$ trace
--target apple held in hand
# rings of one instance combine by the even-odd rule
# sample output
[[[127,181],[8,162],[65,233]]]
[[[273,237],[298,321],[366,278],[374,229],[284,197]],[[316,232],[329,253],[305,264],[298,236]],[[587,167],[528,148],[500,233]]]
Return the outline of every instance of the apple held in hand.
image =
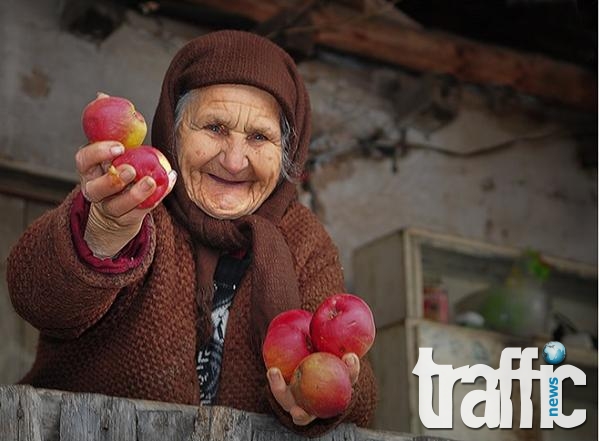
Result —
[[[304,358],[294,371],[290,384],[290,390],[298,406],[305,410],[308,414],[323,418],[330,418],[340,414],[347,409],[350,403],[352,394],[352,388],[349,371],[344,362],[335,355],[325,352],[315,352]]]
[[[333,295],[324,300],[314,313],[310,327],[310,332],[315,349],[319,351],[328,352],[340,357],[347,353],[355,353],[360,357],[364,356],[373,344],[376,332],[373,315],[367,303],[358,296],[343,293]]]
[[[171,170],[171,165],[163,154],[155,148],[150,146],[141,146],[137,148],[126,150],[125,153],[115,159],[112,164],[115,167],[125,163],[131,165],[136,171],[135,182],[137,182],[146,176],[152,177],[156,183],[156,190],[145,200],[139,204],[139,208],[150,208],[163,196],[168,189],[169,183],[169,173]]]
[[[271,322],[268,328],[262,349],[262,353],[265,365],[269,369],[275,367],[279,368],[286,383],[289,383],[294,370],[303,358],[312,353],[312,345],[309,332],[310,324],[312,313],[299,309],[295,309],[286,311],[277,315]]]
[[[309,331],[309,327],[312,317],[312,313],[306,310],[300,309],[292,309],[281,313],[274,317],[270,323],[267,331],[276,326],[283,324],[294,327],[297,327],[303,330]]]
[[[97,98],[89,103],[84,109],[82,116],[82,124],[84,132],[90,142],[113,140],[122,143],[126,149],[139,147],[145,138],[147,131],[147,126],[144,118],[140,113],[136,111],[132,102],[125,98],[112,96],[102,93],[98,93]]]

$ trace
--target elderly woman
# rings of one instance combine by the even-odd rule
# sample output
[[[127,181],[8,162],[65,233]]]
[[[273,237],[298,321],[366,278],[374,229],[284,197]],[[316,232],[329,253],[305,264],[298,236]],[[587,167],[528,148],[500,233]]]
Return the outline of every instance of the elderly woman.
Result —
[[[15,309],[41,332],[35,364],[21,382],[41,387],[192,404],[218,404],[254,412],[274,413],[285,426],[312,437],[344,421],[366,426],[375,406],[375,385],[370,367],[353,353],[344,357],[354,382],[353,402],[344,414],[322,421],[297,406],[278,368],[266,370],[261,357],[261,343],[270,320],[280,312],[295,308],[313,310],[325,297],[345,290],[337,249],[315,216],[298,202],[294,181],[305,165],[310,137],[310,111],[308,94],[292,59],[280,47],[257,35],[236,31],[218,31],[190,41],[174,58],[166,74],[152,128],[152,142],[172,163],[170,195],[149,210],[137,206],[155,191],[156,184],[149,176],[133,184],[135,170],[127,163],[119,167],[120,184],[105,172],[107,164],[123,152],[123,146],[114,142],[97,142],[81,148],[75,157],[81,184],[62,204],[33,223],[13,249],[8,260],[8,284]]]

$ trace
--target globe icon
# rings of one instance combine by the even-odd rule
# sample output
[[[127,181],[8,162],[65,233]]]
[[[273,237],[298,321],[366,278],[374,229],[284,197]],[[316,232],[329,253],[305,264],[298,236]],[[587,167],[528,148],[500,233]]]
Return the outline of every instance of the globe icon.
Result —
[[[561,343],[556,341],[550,341],[544,345],[542,353],[543,358],[547,364],[555,365],[563,362],[566,356],[566,350],[565,346]]]

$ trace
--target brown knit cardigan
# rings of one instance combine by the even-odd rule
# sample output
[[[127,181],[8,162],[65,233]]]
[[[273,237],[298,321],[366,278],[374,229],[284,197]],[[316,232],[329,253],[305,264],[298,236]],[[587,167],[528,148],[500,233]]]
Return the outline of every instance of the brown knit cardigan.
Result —
[[[366,426],[375,406],[375,385],[369,365],[364,361],[348,412],[330,420],[317,420],[306,427],[294,426],[289,415],[276,403],[268,387],[260,347],[268,323],[279,311],[299,307],[312,310],[327,296],[344,291],[343,278],[336,248],[320,223],[309,210],[299,204],[294,183],[282,181],[255,213],[230,222],[209,217],[189,200],[184,184],[180,178],[168,198],[145,219],[142,231],[115,260],[95,260],[82,239],[89,207],[77,190],[65,202],[33,224],[12,251],[8,261],[8,286],[16,310],[41,331],[37,357],[32,370],[22,381],[35,386],[193,404],[199,401],[199,385],[196,373],[196,351],[212,333],[209,319],[214,269],[220,254],[246,248],[253,258],[231,305],[216,403],[250,411],[275,414],[284,425],[308,435],[316,435],[345,420]],[[167,71],[152,126],[152,143],[165,154],[177,170],[174,124],[175,105],[182,93],[216,83],[248,84],[266,91],[276,98],[293,129],[288,154],[300,172],[307,158],[311,119],[308,93],[293,60],[282,49],[263,37],[239,31],[219,31],[191,40],[177,53]]]
[[[73,201],[82,196],[76,190],[57,208],[48,212],[32,224],[12,249],[8,259],[8,284],[13,305],[19,314],[41,331],[36,359],[32,369],[21,382],[40,387],[198,405],[199,386],[196,370],[196,331],[197,309],[195,301],[196,280],[194,259],[188,233],[175,222],[162,205],[146,218],[147,246],[136,253],[140,255],[139,264],[120,274],[103,274],[83,261],[75,248],[70,226]],[[227,330],[217,404],[260,413],[274,413],[285,426],[308,436],[317,435],[344,421],[367,425],[375,407],[375,384],[369,364],[364,361],[354,392],[352,406],[343,416],[329,420],[317,420],[305,427],[295,426],[288,415],[274,400],[267,385],[266,372],[259,349],[253,342],[250,319],[251,277],[244,277],[231,307]],[[342,291],[344,285],[337,251],[323,227],[308,209],[295,202],[286,212],[279,227],[292,252],[301,295],[302,307],[311,311],[329,294]]]

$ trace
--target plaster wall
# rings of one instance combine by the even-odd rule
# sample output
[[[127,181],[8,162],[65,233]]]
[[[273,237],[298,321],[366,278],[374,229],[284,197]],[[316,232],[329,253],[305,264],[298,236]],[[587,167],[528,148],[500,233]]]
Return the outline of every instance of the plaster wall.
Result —
[[[9,0],[0,3],[0,58],[3,64],[0,73],[0,158],[36,168],[41,172],[75,178],[73,157],[78,147],[85,143],[80,120],[83,108],[100,91],[113,95],[125,96],[132,100],[150,123],[158,99],[162,78],[172,56],[188,39],[199,34],[198,30],[170,20],[149,19],[135,13],[127,13],[123,24],[101,42],[74,35],[60,28],[60,0]]]
[[[597,175],[580,167],[573,128],[552,117],[535,118],[518,106],[499,107],[476,90],[454,85],[440,102],[436,83],[384,67],[364,64],[346,57],[324,53],[317,59],[301,64],[313,100],[314,130],[312,149],[316,162],[311,176],[312,194],[302,193],[302,201],[313,206],[340,249],[349,288],[352,284],[351,257],[354,250],[363,244],[405,226],[417,226],[508,245],[531,247],[547,253],[590,263],[597,263]],[[128,11],[124,23],[102,42],[93,42],[59,29],[59,0],[10,0],[0,3],[0,159],[6,162],[74,179],[73,153],[85,142],[80,125],[81,110],[97,91],[130,97],[150,122],[156,104],[162,78],[172,54],[188,39],[205,31],[170,20],[147,17]],[[394,159],[372,147],[377,143],[396,145],[402,134],[405,147]],[[438,100],[448,113],[442,121],[421,116]],[[377,138],[369,145],[365,138]]]
[[[315,114],[314,169],[311,175],[312,194],[304,194],[304,201],[313,207],[340,248],[347,284],[352,287],[352,254],[356,248],[401,228],[411,226],[521,248],[531,248],[547,254],[593,264],[597,264],[597,170],[585,168],[580,161],[581,136],[595,123],[595,116],[577,115],[563,109],[551,109],[525,98],[508,97],[481,89],[453,84],[444,101],[437,101],[453,115],[437,125],[423,106],[412,104],[403,97],[417,94],[421,103],[435,102],[435,87],[426,78],[418,84],[409,76],[380,67],[339,60],[322,59],[301,65],[310,87]],[[402,87],[383,94],[382,82],[391,78]],[[395,145],[395,155],[377,153],[376,145]],[[596,146],[596,138],[589,141]]]

